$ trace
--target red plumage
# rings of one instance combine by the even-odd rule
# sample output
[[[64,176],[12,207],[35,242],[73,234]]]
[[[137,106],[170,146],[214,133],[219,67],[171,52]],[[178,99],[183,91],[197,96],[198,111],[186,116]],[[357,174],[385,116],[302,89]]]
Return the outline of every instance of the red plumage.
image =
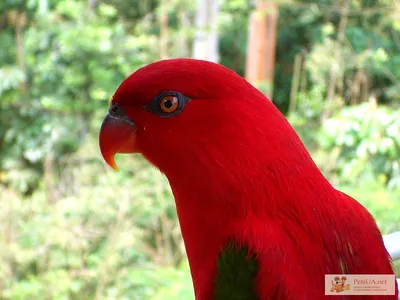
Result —
[[[334,189],[317,168],[298,136],[279,110],[256,89],[232,71],[219,65],[207,62],[187,59],[173,59],[154,63],[135,72],[123,82],[114,95],[113,102],[121,106],[136,125],[135,139],[137,150],[166,175],[172,188],[190,265],[197,300],[211,300],[216,272],[216,257],[231,237],[247,246],[256,253],[260,268],[257,278],[257,288],[260,299],[324,299],[324,274],[393,274],[389,256],[384,247],[381,234],[372,217],[365,208],[352,198]],[[156,95],[167,90],[177,91],[193,99],[178,116],[169,118],[161,118],[142,108]],[[102,148],[108,147],[104,137]],[[366,297],[352,296],[352,300]],[[397,299],[395,295],[385,299]]]

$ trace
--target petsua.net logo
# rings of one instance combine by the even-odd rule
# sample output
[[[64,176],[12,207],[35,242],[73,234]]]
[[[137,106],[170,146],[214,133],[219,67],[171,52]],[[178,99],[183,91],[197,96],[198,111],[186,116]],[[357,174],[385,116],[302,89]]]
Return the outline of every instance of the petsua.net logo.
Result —
[[[325,276],[325,295],[395,295],[395,274],[385,275],[354,275],[350,274],[346,275],[340,274],[330,274]]]

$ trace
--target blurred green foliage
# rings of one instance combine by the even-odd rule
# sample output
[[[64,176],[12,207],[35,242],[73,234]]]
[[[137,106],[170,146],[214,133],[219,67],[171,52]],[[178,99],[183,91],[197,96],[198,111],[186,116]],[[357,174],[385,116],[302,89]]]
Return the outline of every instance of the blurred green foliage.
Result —
[[[138,68],[165,55],[169,57],[189,56],[193,40],[196,9],[193,1],[183,0],[166,1],[158,0],[133,1],[109,0],[2,0],[0,6],[0,175],[0,299],[193,299],[191,281],[172,196],[166,179],[139,156],[134,155],[117,157],[120,173],[114,173],[102,162],[97,143],[97,134],[112,94],[123,79]],[[371,211],[384,234],[400,229],[400,139],[400,83],[400,35],[399,8],[393,1],[373,0],[332,1],[280,0],[273,101],[291,120],[322,170],[332,183],[355,197]],[[244,75],[249,15],[254,8],[248,0],[223,0],[220,7],[219,30],[221,63]],[[293,75],[295,57],[301,58],[300,71],[297,78]],[[300,85],[290,98],[290,86],[296,78]],[[161,16],[167,16],[168,28],[162,28]],[[160,34],[166,32],[167,45],[162,46]]]
[[[373,105],[364,104],[359,106],[347,107],[342,110],[336,116],[325,121],[319,136],[319,141],[322,148],[331,153],[337,153],[337,165],[335,169],[339,184],[350,184],[355,181],[368,182],[366,181],[379,182],[386,186],[391,190],[396,189],[400,191],[400,111],[391,109],[387,107],[377,107]]]

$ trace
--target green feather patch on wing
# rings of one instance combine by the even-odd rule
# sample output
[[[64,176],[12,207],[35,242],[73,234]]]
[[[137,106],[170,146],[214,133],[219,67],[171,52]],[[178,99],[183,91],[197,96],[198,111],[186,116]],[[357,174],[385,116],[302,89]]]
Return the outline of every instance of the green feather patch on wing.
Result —
[[[244,246],[240,247],[233,242],[229,242],[220,254],[218,258],[217,267],[218,273],[217,273],[214,298],[216,300],[257,300],[259,299],[256,293],[255,286],[255,280],[258,270],[258,264],[254,254],[248,252],[248,248]]]

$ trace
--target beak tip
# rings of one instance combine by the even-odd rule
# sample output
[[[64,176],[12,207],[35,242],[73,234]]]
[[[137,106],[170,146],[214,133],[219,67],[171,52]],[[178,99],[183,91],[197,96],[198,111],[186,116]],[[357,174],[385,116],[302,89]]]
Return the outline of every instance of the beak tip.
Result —
[[[119,170],[116,164],[114,162],[114,165],[110,165],[110,166],[115,172],[119,172]]]
[[[105,161],[113,170],[118,172],[119,170],[115,162],[114,155],[106,155],[108,156],[103,156]]]
[[[115,172],[119,172],[119,170],[116,164],[112,165],[109,164],[109,165]]]

